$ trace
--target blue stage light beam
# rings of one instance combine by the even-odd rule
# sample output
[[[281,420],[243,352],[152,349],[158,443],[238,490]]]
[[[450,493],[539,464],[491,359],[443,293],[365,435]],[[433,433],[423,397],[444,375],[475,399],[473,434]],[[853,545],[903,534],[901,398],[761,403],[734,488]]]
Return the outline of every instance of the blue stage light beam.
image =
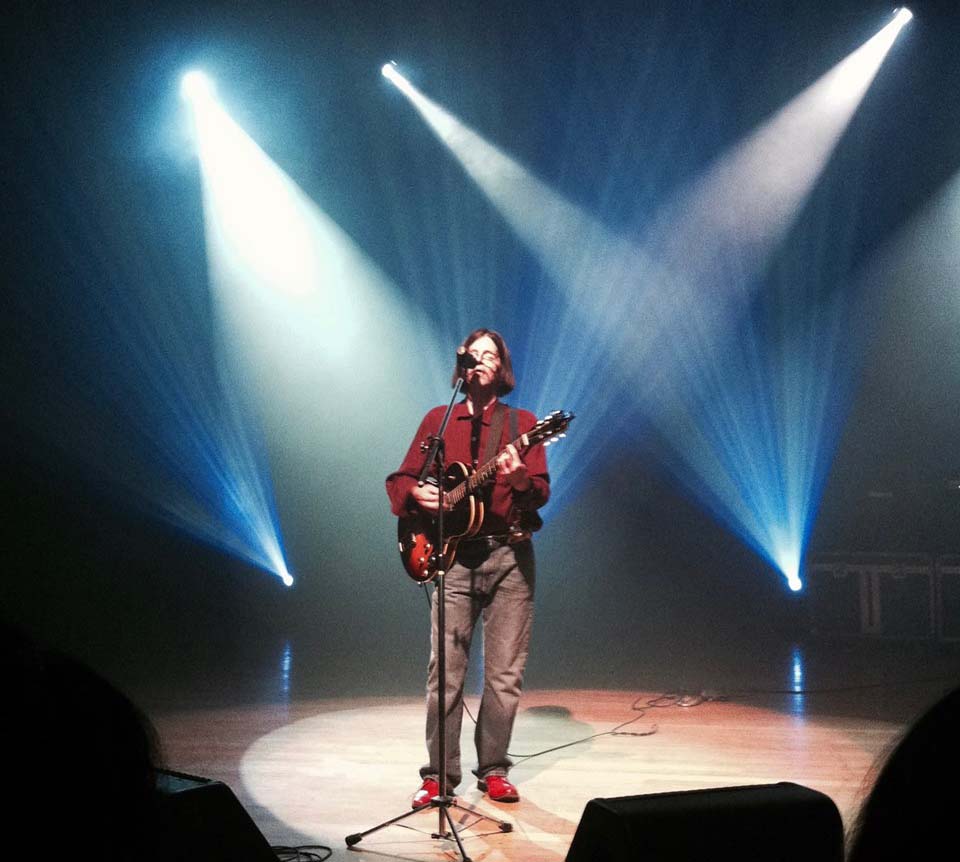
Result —
[[[292,513],[283,521],[301,524],[309,511],[310,530],[297,544],[315,544],[322,532],[325,565],[344,559],[356,566],[358,544],[365,549],[382,548],[387,507],[380,491],[385,476],[397,466],[422,415],[448,392],[455,344],[440,344],[434,324],[402,298],[394,284],[338,225],[279,166],[230,115],[221,100],[202,98],[193,110],[201,172],[209,277],[222,332],[220,355],[233,380],[242,380],[258,413],[271,451],[279,452],[285,475],[276,480],[281,514],[287,505]]]
[[[194,435],[199,453],[208,466],[211,476],[219,485],[222,504],[220,511],[222,518],[220,524],[187,509],[176,510],[175,515],[182,526],[209,541],[221,545],[272,572],[288,587],[294,582],[286,561],[267,457],[256,413],[250,402],[242,371],[229,347],[230,335],[221,328],[216,359],[221,421],[208,424],[207,433]],[[181,94],[189,105],[203,156],[203,147],[215,146],[204,131],[210,126],[209,117],[219,110],[214,83],[200,70],[192,70],[181,78]],[[197,392],[195,412],[202,412],[203,395]],[[233,537],[243,537],[243,543],[235,541]]]
[[[850,308],[840,299],[818,306],[784,285],[778,298],[775,274],[767,273],[765,303],[777,307],[779,335],[763,332],[745,316],[755,298],[752,288],[808,197],[896,37],[909,18],[899,14],[879,32],[805,90],[714,166],[659,217],[652,245],[668,271],[680,273],[680,283],[698,293],[709,285],[709,300],[681,289],[687,313],[671,313],[673,338],[662,345],[660,366],[680,372],[663,376],[652,415],[678,476],[704,503],[781,572],[791,590],[801,590],[800,568],[844,416],[843,409],[856,359],[843,348],[843,328],[849,324]],[[809,284],[815,276],[800,272],[789,281]]]
[[[70,361],[55,367],[59,386],[40,387],[27,411],[38,437],[46,437],[61,452],[85,466],[94,480],[121,497],[124,507],[133,504],[206,543],[276,576],[289,587],[293,582],[276,517],[264,445],[247,398],[220,352],[214,349],[206,291],[195,291],[192,278],[177,279],[175,274],[182,259],[163,267],[155,255],[169,253],[169,243],[160,251],[143,241],[142,223],[152,226],[149,217],[174,220],[161,203],[155,213],[127,212],[109,159],[84,174],[83,188],[77,198],[82,204],[82,251],[62,283],[71,287],[67,330],[52,356],[69,349]],[[212,84],[199,73],[188,76],[180,89],[193,105],[214,101]]]
[[[694,494],[782,572],[792,590],[799,589],[800,562],[834,436],[818,437],[837,395],[831,388],[833,350],[814,355],[802,347],[773,366],[752,338],[740,343],[743,353],[724,373],[715,367],[718,354],[753,301],[756,281],[807,199],[906,18],[901,15],[790,102],[646,222],[651,225],[640,243],[616,236],[599,221],[559,195],[513,159],[414,87],[391,63],[382,72],[406,96],[468,174],[537,257],[566,300],[566,307],[549,331],[563,331],[564,339],[535,352],[550,358],[542,368],[543,391],[562,392],[565,378],[572,393],[591,393],[590,405],[580,405],[580,413],[605,423],[603,403],[625,392],[659,427],[673,448],[671,462]],[[812,321],[817,338],[835,331],[834,319]],[[765,458],[757,459],[755,441],[765,442]],[[776,395],[779,414],[763,407]],[[590,459],[577,456],[578,469],[586,471]],[[576,436],[567,453],[579,454]],[[797,389],[798,400],[781,395]],[[591,438],[586,422],[577,429]],[[732,378],[736,366],[744,377]]]

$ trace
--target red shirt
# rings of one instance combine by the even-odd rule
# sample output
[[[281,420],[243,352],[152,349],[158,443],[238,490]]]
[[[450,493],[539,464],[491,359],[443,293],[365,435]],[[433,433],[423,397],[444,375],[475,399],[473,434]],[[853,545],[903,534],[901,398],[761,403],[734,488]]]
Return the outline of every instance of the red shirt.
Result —
[[[514,510],[534,510],[544,505],[549,497],[549,478],[544,447],[537,445],[520,455],[528,470],[531,487],[523,493],[514,490],[502,475],[498,474],[491,488],[486,488],[484,521],[481,534],[505,534],[513,520]],[[446,463],[460,462],[473,467],[484,460],[495,401],[477,417],[470,415],[464,401],[455,405],[444,436]],[[410,495],[423,466],[425,455],[420,449],[420,443],[439,429],[446,407],[439,406],[426,413],[399,469],[386,478],[386,488],[393,514],[399,517],[417,510],[416,504]],[[527,432],[536,424],[536,417],[528,411],[517,410],[518,435]],[[505,415],[498,452],[510,442],[510,417]]]

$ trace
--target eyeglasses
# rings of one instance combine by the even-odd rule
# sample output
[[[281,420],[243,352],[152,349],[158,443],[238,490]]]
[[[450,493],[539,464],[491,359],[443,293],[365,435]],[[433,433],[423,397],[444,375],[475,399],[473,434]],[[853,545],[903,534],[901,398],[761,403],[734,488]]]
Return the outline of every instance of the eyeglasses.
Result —
[[[472,357],[485,364],[493,364],[499,360],[499,354],[492,351],[486,351],[479,353],[472,350],[469,352]]]

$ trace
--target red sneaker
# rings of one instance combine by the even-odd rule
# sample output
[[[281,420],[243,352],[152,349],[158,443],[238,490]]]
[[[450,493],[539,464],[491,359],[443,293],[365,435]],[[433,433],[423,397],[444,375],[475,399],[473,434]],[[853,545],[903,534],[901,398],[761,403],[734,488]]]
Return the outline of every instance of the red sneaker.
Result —
[[[519,799],[519,793],[516,787],[505,776],[495,775],[488,775],[485,779],[481,779],[478,783],[478,788],[486,793],[492,801],[507,803],[517,802]]]
[[[421,786],[411,798],[411,809],[419,809],[428,806],[433,798],[439,795],[440,790],[438,781],[434,779],[428,778],[423,781]]]

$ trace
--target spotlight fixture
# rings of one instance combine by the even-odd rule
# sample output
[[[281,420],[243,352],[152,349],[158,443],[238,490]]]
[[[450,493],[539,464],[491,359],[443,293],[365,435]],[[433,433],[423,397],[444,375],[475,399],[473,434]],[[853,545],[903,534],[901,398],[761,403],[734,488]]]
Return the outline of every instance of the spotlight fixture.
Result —
[[[180,91],[183,98],[191,102],[197,102],[214,97],[215,87],[209,77],[200,70],[191,70],[184,74],[181,80]]]
[[[913,19],[913,14],[909,8],[905,7],[899,7],[895,12],[894,21],[901,27]]]
[[[423,99],[422,95],[418,93],[402,73],[394,60],[381,66],[381,74],[403,93],[415,101]]]

